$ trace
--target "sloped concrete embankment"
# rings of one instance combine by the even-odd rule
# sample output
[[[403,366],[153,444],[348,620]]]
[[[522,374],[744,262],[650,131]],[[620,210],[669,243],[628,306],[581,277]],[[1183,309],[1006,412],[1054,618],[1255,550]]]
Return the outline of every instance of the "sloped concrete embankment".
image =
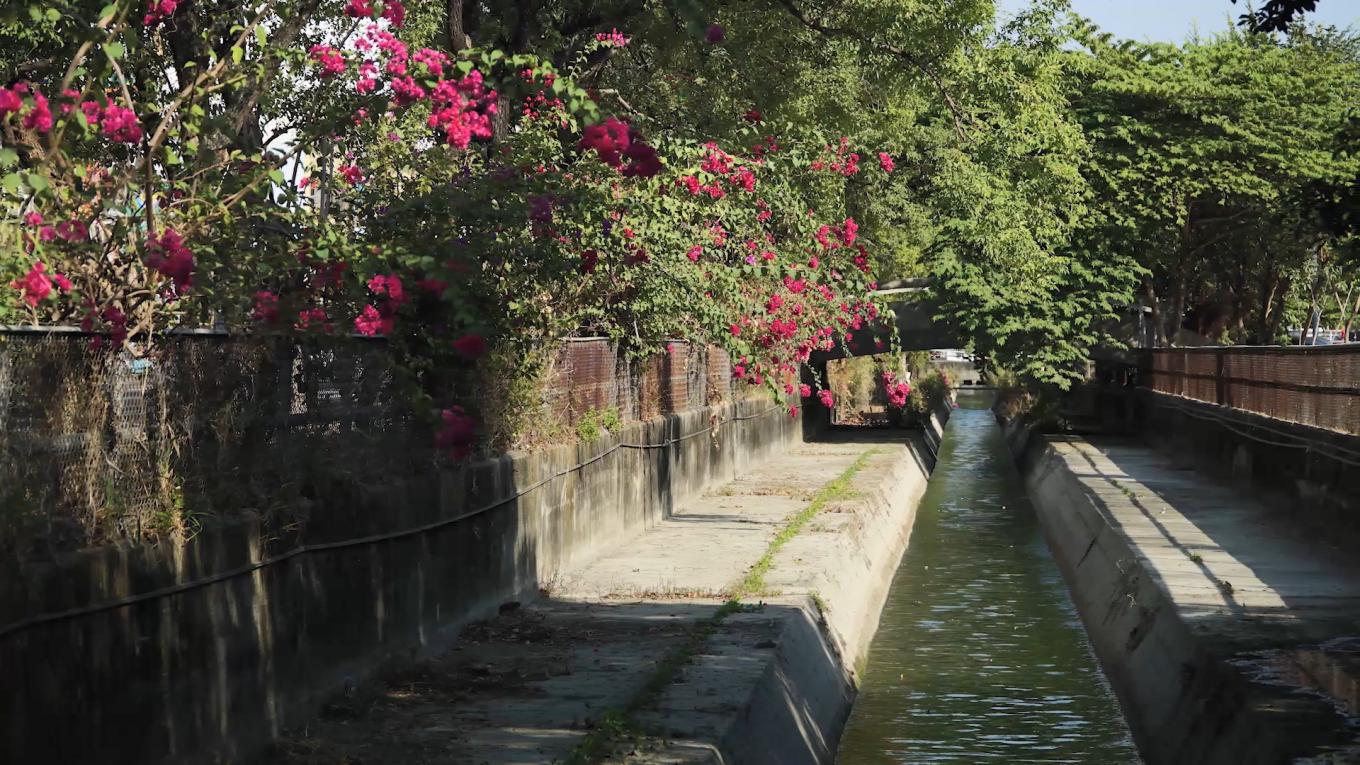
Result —
[[[13,581],[0,582],[0,762],[193,762],[239,761],[295,721],[307,719],[332,693],[355,686],[385,664],[434,654],[448,647],[463,625],[531,594],[562,571],[662,520],[681,502],[801,442],[800,423],[766,401],[743,401],[733,405],[689,411],[630,425],[595,442],[565,445],[534,454],[512,454],[450,470],[420,471],[417,481],[372,487],[381,499],[342,498],[311,508],[308,520],[280,537],[266,537],[252,520],[207,530],[186,544],[101,549],[29,566]]]
[[[894,574],[907,547],[919,502],[927,483],[950,410],[943,408],[935,413],[924,437],[913,437],[907,444],[879,445],[852,482],[846,498],[823,510],[811,523],[779,550],[764,578],[768,592],[759,611],[735,615],[714,632],[682,683],[670,686],[641,720],[668,730],[673,738],[660,754],[635,758],[639,762],[690,762],[774,764],[832,763],[856,694],[863,666]],[[751,646],[772,645],[772,652],[756,652],[753,662]]]
[[[1003,424],[1051,549],[1063,573],[1097,655],[1121,703],[1141,753],[1149,763],[1224,763],[1351,762],[1356,699],[1354,635],[1360,620],[1360,573],[1349,559],[1320,540],[1303,538],[1287,519],[1245,491],[1213,482],[1136,440],[1038,435],[1017,421]]]
[[[268,763],[359,762],[377,765],[429,761],[502,765],[555,762],[706,763],[831,763],[854,697],[859,673],[894,571],[906,546],[933,457],[920,436],[870,430],[856,434],[833,432],[822,441],[798,446],[688,500],[660,523],[566,571],[546,587],[545,596],[468,627],[451,651],[332,702],[340,714],[325,714],[293,730],[272,748]]]
[[[840,735],[849,716],[873,636],[895,572],[909,542],[911,528],[933,464],[929,451],[917,443],[900,452],[870,461],[867,480],[857,483],[852,499],[822,515],[811,530],[795,538],[780,553],[767,579],[770,589],[781,594],[770,597],[769,603],[786,606],[775,653],[769,658],[745,705],[731,718],[724,734],[717,740],[718,762],[736,763],[833,763]],[[723,653],[719,648],[707,662],[720,666]]]

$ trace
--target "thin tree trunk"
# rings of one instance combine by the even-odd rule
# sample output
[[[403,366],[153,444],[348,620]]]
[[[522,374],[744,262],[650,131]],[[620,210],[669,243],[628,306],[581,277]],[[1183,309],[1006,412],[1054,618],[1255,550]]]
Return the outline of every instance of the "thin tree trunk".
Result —
[[[1150,278],[1144,278],[1143,283],[1144,294],[1148,302],[1151,313],[1151,323],[1154,335],[1152,344],[1156,347],[1164,347],[1168,345],[1164,330],[1161,310],[1154,286]]]
[[[1273,338],[1270,322],[1276,294],[1280,281],[1278,272],[1272,268],[1268,268],[1265,273],[1261,290],[1261,303],[1256,342],[1263,345],[1269,344]]]
[[[1166,320],[1167,325],[1166,334],[1170,345],[1175,346],[1181,328],[1187,299],[1187,284],[1188,278],[1185,272],[1185,265],[1183,261],[1179,266],[1171,303]]]
[[[465,13],[465,0],[446,0],[446,29],[449,46],[454,52],[472,47],[472,41],[467,28],[467,19]]]

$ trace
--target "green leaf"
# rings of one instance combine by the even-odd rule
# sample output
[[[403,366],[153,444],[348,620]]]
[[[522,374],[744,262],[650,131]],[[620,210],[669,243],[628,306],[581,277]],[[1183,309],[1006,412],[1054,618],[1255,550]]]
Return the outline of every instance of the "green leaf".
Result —
[[[118,7],[116,3],[109,3],[102,7],[99,13],[99,19],[100,23],[106,23],[115,15]]]
[[[115,41],[112,41],[104,44],[104,48],[109,57],[115,60],[122,58],[125,52],[125,48],[123,44]]]
[[[243,60],[244,54],[244,50],[239,46],[233,46],[231,50],[231,55],[233,63],[238,64]]]
[[[26,179],[28,186],[36,192],[41,192],[51,187],[50,183],[46,177],[38,173],[31,172],[27,174]]]
[[[255,36],[257,44],[261,49],[265,48],[267,44],[267,31],[261,26],[255,26]]]
[[[273,183],[281,185],[285,182],[285,174],[280,169],[274,169],[269,172],[269,177]]]
[[[0,148],[0,166],[9,166],[17,163],[18,159],[17,152],[9,148]]]

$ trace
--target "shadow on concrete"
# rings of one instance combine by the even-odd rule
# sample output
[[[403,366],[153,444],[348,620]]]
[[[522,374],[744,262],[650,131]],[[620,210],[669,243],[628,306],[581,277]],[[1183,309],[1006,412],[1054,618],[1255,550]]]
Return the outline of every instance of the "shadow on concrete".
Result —
[[[1119,491],[1168,545],[1185,557],[1174,562],[1180,571],[1196,571],[1217,594],[1217,599],[1235,618],[1249,617],[1258,626],[1276,625],[1280,634],[1273,639],[1323,641],[1355,633],[1360,622],[1360,566],[1290,522],[1288,515],[1239,486],[1227,486],[1214,477],[1183,468],[1171,458],[1130,438],[1093,437],[1084,440],[1115,468],[1099,466],[1094,455],[1079,450],[1091,473]],[[1110,507],[1087,487],[1089,498],[1109,517]]]
[[[464,628],[454,648],[432,659],[391,668],[374,681],[334,695],[320,715],[287,732],[257,761],[261,765],[304,765],[350,761],[363,763],[464,762],[510,765],[564,761],[585,736],[599,730],[606,719],[626,712],[637,721],[642,741],[626,737],[619,744],[642,752],[660,745],[661,739],[686,741],[685,750],[711,748],[735,719],[772,663],[775,651],[761,639],[778,635],[787,619],[807,619],[806,611],[774,604],[730,615],[706,641],[697,644],[695,631],[710,623],[720,604],[714,601],[586,603],[549,598]],[[776,698],[766,698],[749,714],[793,718],[778,729],[804,731],[802,741],[782,741],[780,748],[825,757],[835,746],[820,735],[818,700],[804,698],[797,684],[781,676],[773,687]],[[836,657],[824,648],[800,653],[797,661],[820,664],[839,673]],[[744,746],[769,746],[769,742],[749,741]]]
[[[1075,507],[1087,500],[1110,526],[1097,529],[1085,550],[1070,548],[1069,584],[1090,601],[1082,615],[1128,710],[1140,747],[1150,760],[1288,762],[1354,748],[1356,665],[1345,650],[1319,650],[1321,646],[1350,645],[1360,620],[1360,573],[1353,562],[1325,548],[1258,495],[1185,468],[1170,457],[1131,438],[1049,436],[1050,442],[1074,446],[1082,464],[1071,462],[1082,496],[1055,500]],[[1098,545],[1103,552],[1095,567],[1083,572],[1081,565]],[[1155,675],[1155,667],[1180,665],[1178,678]],[[1101,535],[1116,533],[1125,539],[1100,541]],[[1060,536],[1077,527],[1053,531]]]

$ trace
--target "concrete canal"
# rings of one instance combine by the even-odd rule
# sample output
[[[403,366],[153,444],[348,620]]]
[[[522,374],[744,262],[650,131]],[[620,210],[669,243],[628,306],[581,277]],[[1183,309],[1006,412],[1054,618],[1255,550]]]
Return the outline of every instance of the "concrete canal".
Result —
[[[870,763],[1017,762],[1134,763],[1140,761],[1116,700],[1100,670],[992,414],[983,395],[961,397],[961,407],[949,421],[937,465],[919,508],[910,544],[896,575],[869,654],[867,672],[839,750],[838,763],[851,765]]]

